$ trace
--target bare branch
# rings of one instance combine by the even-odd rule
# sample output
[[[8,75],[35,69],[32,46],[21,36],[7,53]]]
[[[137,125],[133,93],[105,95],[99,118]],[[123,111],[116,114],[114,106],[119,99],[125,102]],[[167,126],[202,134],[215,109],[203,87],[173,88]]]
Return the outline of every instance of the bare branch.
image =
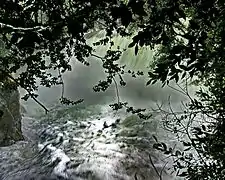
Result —
[[[114,77],[112,77],[113,80],[115,85],[116,93],[118,104],[120,103],[119,93],[118,86],[118,85]]]
[[[169,162],[166,162],[160,172],[160,177],[162,177],[162,174],[165,168],[168,163]]]
[[[2,28],[6,27],[14,30],[29,31],[39,31],[37,32],[45,30],[50,27],[46,26],[48,27],[41,26],[37,26],[28,28],[20,27],[15,27],[11,25],[2,23],[0,21],[0,28]]]
[[[113,75],[112,77],[113,81],[114,81],[116,92],[116,93],[118,104],[120,103],[119,92],[118,84],[117,83]],[[92,56],[102,60],[103,62],[104,60],[104,58],[95,54],[91,54]],[[119,77],[122,78],[120,74],[117,72],[116,72]]]
[[[60,78],[62,90],[61,88],[61,98],[64,98],[64,94],[65,88],[64,79],[63,81],[62,75],[59,68],[58,69],[58,73]]]
[[[185,133],[187,136],[190,142],[190,143],[195,150],[203,164],[206,166],[207,166],[207,165],[204,159],[197,149],[195,144],[192,143],[192,139],[190,133],[189,134],[189,129],[191,125],[190,123],[191,123],[196,116],[195,114],[191,119],[191,115],[196,113],[192,112],[190,112],[189,114],[188,123],[187,121],[187,126],[185,126],[181,121],[180,124],[184,129]],[[171,106],[170,101],[169,102],[169,106],[170,110],[177,121],[179,121],[179,118],[178,118],[176,113],[173,110]]]
[[[188,95],[186,93],[176,88],[171,86],[168,84],[168,88],[169,87],[174,90],[178,92],[183,94],[184,95]]]
[[[150,162],[154,169],[156,173],[159,177],[160,180],[162,180],[162,179],[161,172],[160,174],[154,164],[154,162],[153,162],[150,154],[149,153],[149,158]]]
[[[104,60],[104,58],[95,54],[92,53],[91,56],[95,57],[99,59]]]

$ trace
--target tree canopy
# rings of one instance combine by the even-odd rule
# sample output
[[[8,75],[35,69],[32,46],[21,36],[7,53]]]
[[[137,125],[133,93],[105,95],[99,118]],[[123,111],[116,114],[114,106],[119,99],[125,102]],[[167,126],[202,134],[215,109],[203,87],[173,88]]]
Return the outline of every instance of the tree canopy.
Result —
[[[98,91],[104,91],[115,81],[114,77],[118,75],[121,85],[127,85],[123,80],[124,66],[120,66],[118,61],[123,51],[122,49],[109,49],[103,58],[95,54],[95,46],[107,44],[113,45],[112,37],[117,34],[123,37],[132,36],[132,41],[128,47],[135,47],[135,55],[142,46],[146,46],[156,50],[154,67],[149,71],[149,79],[147,85],[160,81],[166,85],[172,80],[176,81],[198,79],[198,85],[207,87],[207,91],[202,89],[198,93],[199,99],[192,99],[188,107],[189,111],[185,111],[183,116],[175,119],[179,127],[183,124],[179,122],[193,115],[194,119],[200,115],[204,115],[211,122],[206,126],[194,127],[190,130],[186,127],[185,132],[189,137],[189,142],[184,142],[184,145],[190,147],[187,152],[192,148],[196,151],[200,160],[195,161],[184,152],[163,151],[177,157],[176,167],[185,171],[179,175],[191,179],[223,179],[224,159],[224,139],[225,125],[224,121],[225,107],[225,63],[224,59],[225,27],[225,6],[223,0],[202,0],[198,1],[190,0],[131,0],[127,1],[117,0],[78,0],[74,1],[68,0],[44,0],[40,1],[2,0],[0,4],[0,35],[1,45],[5,51],[0,57],[0,69],[2,77],[7,77],[26,90],[28,94],[23,97],[26,101],[30,97],[37,101],[35,92],[38,88],[37,80],[41,81],[40,85],[48,87],[55,85],[63,84],[62,79],[62,73],[71,70],[70,59],[74,57],[83,64],[88,66],[87,57],[92,56],[99,58],[107,74],[107,79],[99,83],[93,90]],[[85,37],[87,34],[100,29],[105,31],[105,36],[93,46],[89,45]],[[76,104],[62,96],[61,102]],[[58,72],[57,77],[52,74],[52,70]],[[11,76],[15,72],[19,73],[18,77]],[[134,110],[130,106],[130,112],[140,112]],[[19,72],[22,66],[26,71]],[[0,82],[4,82],[4,78],[0,78]],[[159,142],[155,147],[162,146]]]

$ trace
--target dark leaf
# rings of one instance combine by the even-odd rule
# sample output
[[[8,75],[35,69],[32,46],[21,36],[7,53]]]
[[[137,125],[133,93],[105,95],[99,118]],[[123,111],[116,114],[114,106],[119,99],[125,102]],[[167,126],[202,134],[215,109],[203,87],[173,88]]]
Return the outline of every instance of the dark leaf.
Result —
[[[176,74],[175,78],[176,84],[179,80],[179,76],[180,75]]]
[[[151,80],[149,80],[148,82],[147,80],[146,86],[147,86],[151,84]]]
[[[155,80],[151,83],[154,84],[159,80]]]
[[[21,35],[17,33],[14,33],[12,36],[10,43],[13,44],[17,43],[19,38],[21,37]]]
[[[144,1],[135,1],[135,2],[134,4],[134,0],[133,3],[129,3],[128,5],[132,8],[132,12],[137,15],[142,16],[146,16],[147,14],[144,9]]]
[[[186,76],[186,72],[183,72],[181,79],[182,79]]]
[[[191,144],[192,143],[188,142],[183,141],[183,145],[186,146],[191,146]]]
[[[135,173],[135,180],[138,180],[137,173]]]
[[[178,14],[184,19],[186,19],[186,15],[183,10],[179,9],[177,9]]]
[[[202,128],[205,132],[206,130],[206,129],[205,125],[202,125]]]
[[[180,174],[177,175],[180,177],[185,177],[189,174],[187,172],[183,172]]]
[[[134,41],[128,45],[129,48],[133,47],[136,43]]]
[[[187,68],[187,67],[183,65],[179,65],[179,66],[182,70],[186,70]]]
[[[178,149],[175,153],[176,156],[180,156],[181,154],[181,153]]]
[[[158,141],[155,135],[153,135],[154,140],[157,142],[158,142]]]
[[[167,145],[166,144],[162,142],[161,144],[162,144],[164,150],[166,151],[167,149]]]
[[[1,109],[0,112],[0,118],[3,118],[1,117],[5,114],[4,113]]]
[[[137,55],[138,51],[138,45],[136,43],[135,50],[135,55]]]
[[[144,45],[144,39],[140,39],[139,44],[142,48]]]
[[[122,24],[123,25],[126,27],[132,22],[132,14],[128,8],[124,5],[121,5],[120,10],[120,16]]]

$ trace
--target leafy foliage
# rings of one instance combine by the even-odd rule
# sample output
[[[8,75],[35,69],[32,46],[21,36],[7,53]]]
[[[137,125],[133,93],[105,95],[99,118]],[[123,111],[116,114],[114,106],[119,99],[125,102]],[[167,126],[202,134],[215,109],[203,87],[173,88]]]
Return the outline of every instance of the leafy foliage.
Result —
[[[114,29],[121,33],[125,34],[125,28],[119,26],[121,25],[115,22],[116,19],[121,18],[123,24],[130,24],[122,15],[113,15],[115,10],[127,9],[125,13],[131,12],[125,7],[121,7],[124,5],[119,5],[117,1],[64,1],[66,0],[34,2],[32,1],[18,1],[6,0],[0,3],[0,15],[1,13],[0,23],[1,27],[0,32],[1,38],[4,43],[5,47],[8,51],[7,55],[1,57],[0,66],[2,75],[12,79],[20,86],[29,92],[24,98],[25,99],[38,96],[33,92],[38,89],[37,80],[39,79],[42,86],[50,87],[54,85],[59,85],[63,83],[61,79],[61,74],[67,71],[71,71],[70,59],[73,55],[79,61],[85,65],[89,65],[85,58],[92,55],[93,48],[87,44],[86,40],[84,35],[104,23],[104,28],[107,33],[106,37],[111,37]],[[110,70],[110,65],[115,72],[119,70],[113,62],[106,59],[112,57],[116,60],[118,55],[109,52],[103,63],[104,68]],[[11,77],[12,73],[18,72],[21,68],[25,68],[24,72],[19,73],[19,77],[15,78]],[[50,70],[58,71],[58,76],[54,76]],[[111,74],[114,72],[107,72]],[[66,97],[61,98],[65,100]]]
[[[82,63],[88,66],[87,57],[93,56],[101,60],[104,69],[107,74],[107,79],[98,83],[94,88],[95,91],[105,91],[113,82],[117,86],[115,76],[119,77],[121,86],[127,85],[123,80],[124,66],[120,66],[118,62],[123,50],[110,48],[104,57],[100,57],[95,54],[95,46],[109,44],[113,46],[112,38],[114,33],[124,36],[132,36],[132,31],[136,32],[129,47],[134,47],[136,55],[142,46],[147,46],[156,50],[155,63],[149,77],[148,85],[161,81],[165,86],[172,80],[176,81],[198,79],[198,84],[206,87],[207,91],[202,89],[197,94],[199,99],[194,99],[187,94],[191,101],[186,110],[179,115],[173,112],[168,113],[174,118],[166,118],[166,126],[178,136],[185,134],[188,140],[182,143],[186,147],[183,152],[169,148],[165,143],[157,142],[155,148],[176,158],[174,167],[178,175],[190,179],[223,179],[224,159],[224,143],[225,125],[224,121],[225,107],[225,61],[224,57],[225,29],[225,6],[223,0],[202,0],[198,1],[190,0],[131,0],[127,1],[111,0],[89,0],[85,1],[79,0],[74,1],[68,0],[50,0],[36,1],[4,0],[0,2],[0,38],[7,52],[0,56],[0,70],[1,77],[7,77],[29,93],[23,97],[26,101],[30,97],[37,101],[35,92],[38,88],[37,80],[41,81],[42,86],[50,87],[54,85],[63,85],[62,74],[67,71],[71,71],[70,61],[73,56]],[[105,30],[105,37],[92,46],[87,43],[85,35],[99,30]],[[118,103],[111,105],[115,110],[125,107],[128,111],[143,117],[141,113],[144,109],[135,109],[120,101],[118,96]],[[66,99],[62,93],[61,102],[68,104],[77,104],[72,101]],[[11,75],[15,72],[19,73],[18,78]],[[52,70],[58,72],[57,76],[52,75]],[[197,152],[193,156],[189,153],[193,151]],[[200,125],[192,122],[197,122],[201,120]],[[130,71],[133,77],[135,74]],[[21,72],[21,68],[26,69]],[[3,83],[5,78],[1,78]]]

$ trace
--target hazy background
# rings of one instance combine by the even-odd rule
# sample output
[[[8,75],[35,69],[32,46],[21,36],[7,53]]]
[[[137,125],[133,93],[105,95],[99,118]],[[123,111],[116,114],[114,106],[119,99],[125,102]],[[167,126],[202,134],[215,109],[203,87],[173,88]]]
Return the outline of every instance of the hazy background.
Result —
[[[113,85],[106,91],[97,93],[93,91],[93,87],[97,84],[99,80],[105,80],[105,75],[103,67],[102,69],[102,64],[100,60],[93,57],[86,59],[90,62],[90,66],[85,66],[79,62],[74,58],[71,59],[72,70],[71,72],[67,72],[63,75],[63,79],[65,84],[65,91],[64,95],[68,98],[75,101],[79,99],[84,99],[84,103],[87,105],[92,104],[96,104],[109,103],[113,102],[117,100],[115,86]],[[133,78],[129,75],[125,75],[124,78],[127,84],[125,87],[119,87],[120,100],[130,102],[132,105],[144,107],[148,105],[153,105],[157,102],[160,103],[168,101],[169,96],[171,103],[178,103],[182,100],[183,101],[187,99],[180,93],[168,87],[162,88],[160,83],[154,85],[150,85],[146,87],[147,77],[141,77]],[[134,55],[134,49],[130,48],[123,53],[120,62],[122,64],[126,64],[128,68],[135,70],[141,70],[147,73],[149,65],[153,60],[153,52],[146,48],[141,49],[137,56]],[[48,88],[40,87],[38,92],[39,96],[38,99],[42,102],[47,106],[51,106],[53,104],[57,102],[61,95],[61,86],[55,86],[57,87]],[[115,41],[115,46],[121,46],[121,48],[127,48],[129,43],[129,39],[122,39],[116,36]],[[101,46],[96,49],[96,54],[103,57],[108,48],[107,46]],[[28,100],[29,103],[24,103],[28,108],[33,110],[32,107],[38,108],[32,100]],[[89,43],[95,42],[99,37],[95,37],[88,39]],[[25,93],[21,90],[21,95]]]

